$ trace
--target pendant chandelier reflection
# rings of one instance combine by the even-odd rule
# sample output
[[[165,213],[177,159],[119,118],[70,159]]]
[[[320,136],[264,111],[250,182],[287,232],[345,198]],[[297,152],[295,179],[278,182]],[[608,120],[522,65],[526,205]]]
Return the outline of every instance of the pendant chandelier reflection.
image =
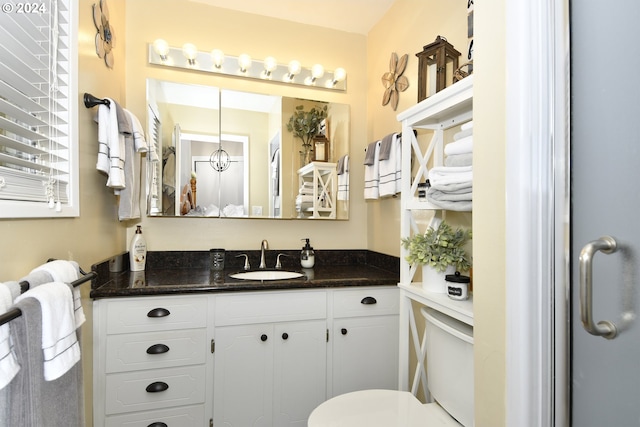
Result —
[[[228,169],[230,165],[230,157],[228,153],[223,149],[221,144],[218,149],[213,151],[210,157],[209,162],[212,168],[217,172],[222,172]]]

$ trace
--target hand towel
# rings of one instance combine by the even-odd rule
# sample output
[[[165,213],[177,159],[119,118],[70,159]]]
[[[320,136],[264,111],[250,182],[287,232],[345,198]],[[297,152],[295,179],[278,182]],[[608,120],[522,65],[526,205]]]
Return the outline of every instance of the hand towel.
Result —
[[[391,133],[383,138],[381,141],[380,148],[379,160],[381,161],[389,159],[390,154],[393,146],[394,146],[394,142],[398,137],[397,133]]]
[[[136,115],[124,108],[124,112],[129,116],[129,118],[131,125],[133,139],[134,143],[135,151],[140,153],[149,151],[149,145],[145,137],[144,129]]]
[[[390,136],[389,149],[386,160],[379,159],[379,197],[392,196],[400,192],[401,192],[401,172],[402,162],[401,145],[399,135],[394,133]],[[383,140],[381,144],[380,152],[382,153]]]
[[[0,325],[0,390],[8,385],[16,375],[20,369],[20,365],[18,364],[10,337],[10,322]],[[11,291],[9,287],[3,283],[0,283],[0,313],[6,313],[13,305],[13,299]]]
[[[15,281],[7,281],[9,282],[4,282],[4,284],[9,290],[11,294],[11,301],[12,301],[19,296],[22,292],[19,282]]]
[[[373,150],[373,163],[369,165],[365,165],[364,178],[364,199],[379,199],[379,153],[380,145],[376,143],[372,147],[370,144],[367,150],[367,155],[365,158],[369,156],[369,152]]]
[[[97,115],[99,150],[96,168],[108,175],[107,186],[116,189],[122,189],[125,185],[124,173],[123,168],[125,159],[124,146],[124,135],[120,134],[118,124],[118,117],[116,104],[112,99],[106,98],[110,103],[111,108],[105,105],[99,105]]]
[[[342,172],[338,174],[337,179],[338,183],[337,200],[345,201],[349,200],[349,155],[345,155],[340,158],[338,165]]]
[[[60,282],[71,283],[79,278],[79,267],[76,261],[57,260],[53,260],[33,269],[30,274],[26,277],[27,281],[31,277],[30,283],[31,287],[37,286],[51,281]],[[76,327],[80,327],[85,322],[86,318],[81,303],[81,296],[79,288],[73,288],[72,292],[74,307],[74,314],[76,321]],[[36,280],[36,278],[41,277],[43,273],[48,275],[52,278],[49,280]]]
[[[380,141],[376,141],[371,143],[370,143],[365,150],[365,154],[364,165],[370,166],[374,165],[375,159],[376,148],[379,150]]]
[[[449,143],[444,146],[444,154],[448,156],[449,155],[459,154],[472,153],[473,151],[473,136],[468,136],[459,140]]]
[[[21,369],[12,382],[0,392],[6,392],[5,398],[8,426],[85,426],[82,372],[82,363],[77,363],[65,374],[53,381],[45,381],[43,352],[41,347],[42,333],[42,315],[40,303],[34,298],[26,298],[15,304],[22,312],[22,316],[11,322],[11,332],[17,357],[21,364]]]
[[[124,109],[123,111],[129,124],[130,134],[124,134],[125,138],[125,161],[123,167],[125,182],[125,188],[116,192],[119,196],[118,213],[119,220],[122,221],[140,218],[141,214],[140,206],[141,178],[141,152],[146,151],[147,147],[139,120],[128,110]]]
[[[34,298],[40,303],[42,318],[42,346],[44,361],[44,377],[46,381],[52,381],[62,376],[80,360],[80,350],[76,334],[76,322],[74,314],[72,293],[68,285],[62,282],[53,282],[33,288],[15,299],[16,304],[27,298]]]

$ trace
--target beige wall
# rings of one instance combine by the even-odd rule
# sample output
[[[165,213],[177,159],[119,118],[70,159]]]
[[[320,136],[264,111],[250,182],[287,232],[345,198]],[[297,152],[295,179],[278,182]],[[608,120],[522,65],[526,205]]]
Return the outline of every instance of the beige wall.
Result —
[[[366,36],[335,31],[211,7],[197,3],[171,0],[137,0],[126,2],[127,30],[127,62],[126,79],[128,108],[141,117],[145,115],[145,81],[147,77],[217,86],[227,88],[349,104],[351,108],[351,148],[354,158],[351,179],[353,195],[363,194],[363,147],[366,140],[367,106]],[[294,249],[302,246],[301,238],[309,237],[315,248],[367,248],[366,218],[367,212],[363,199],[354,196],[351,205],[351,221],[315,221],[244,219],[166,218],[144,218],[141,222],[150,250],[208,249],[215,246],[231,249],[258,249],[261,239],[267,239],[272,248]],[[347,92],[336,92],[224,77],[211,74],[170,70],[147,65],[147,44],[160,37],[166,39],[171,46],[180,46],[186,42],[193,42],[202,52],[219,48],[229,55],[250,54],[253,58],[276,57],[280,63],[286,63],[295,58],[308,67],[319,61],[329,70],[344,66],[348,73]],[[154,25],[140,25],[141,21],[148,19],[149,10],[153,10]]]

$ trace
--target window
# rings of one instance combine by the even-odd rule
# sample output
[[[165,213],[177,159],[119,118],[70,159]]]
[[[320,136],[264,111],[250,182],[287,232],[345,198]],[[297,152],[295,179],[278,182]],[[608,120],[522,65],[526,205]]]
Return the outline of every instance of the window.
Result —
[[[77,92],[76,84],[77,70],[76,35],[77,29],[77,3],[72,0],[40,0],[36,2],[4,2],[0,16],[0,218],[33,217],[66,217],[79,215],[78,179]]]

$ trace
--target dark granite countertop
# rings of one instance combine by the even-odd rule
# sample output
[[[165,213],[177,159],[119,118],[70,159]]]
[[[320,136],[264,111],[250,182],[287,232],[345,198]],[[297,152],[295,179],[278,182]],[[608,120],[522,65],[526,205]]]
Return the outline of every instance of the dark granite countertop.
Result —
[[[399,280],[399,258],[365,250],[315,250],[316,262],[313,269],[301,269],[299,261],[299,250],[269,250],[265,255],[267,266],[274,267],[277,254],[283,253],[287,255],[281,258],[283,270],[303,272],[305,276],[295,279],[260,281],[233,279],[228,275],[242,271],[244,257],[239,258],[235,257],[242,253],[247,253],[252,267],[258,267],[260,255],[259,251],[227,251],[225,255],[225,270],[221,272],[212,271],[209,266],[209,251],[179,251],[149,252],[147,256],[147,266],[145,272],[129,272],[128,253],[118,255],[122,272],[109,272],[109,259],[93,265],[91,270],[97,272],[97,278],[92,281],[91,298],[97,298],[196,293],[221,292],[340,287],[396,285]]]

